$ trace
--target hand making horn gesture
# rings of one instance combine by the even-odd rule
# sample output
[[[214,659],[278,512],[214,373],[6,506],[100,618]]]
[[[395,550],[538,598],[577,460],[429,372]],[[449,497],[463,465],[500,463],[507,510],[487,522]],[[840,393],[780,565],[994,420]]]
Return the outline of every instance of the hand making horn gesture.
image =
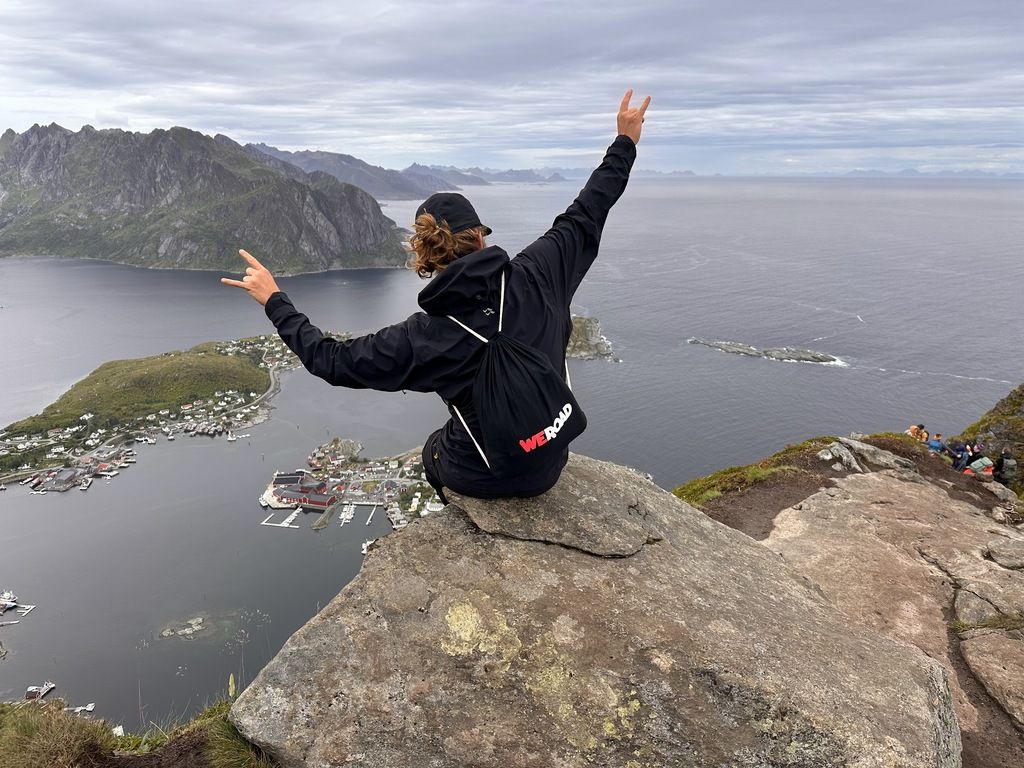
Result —
[[[227,278],[220,278],[223,284],[241,288],[247,291],[251,297],[263,306],[272,294],[280,290],[277,285],[271,273],[257,260],[245,250],[239,250],[239,253],[249,266],[245,269],[245,274],[241,281]]]
[[[631,108],[629,104],[633,94],[633,89],[628,89],[621,102],[617,118],[618,134],[630,137],[634,143],[639,143],[645,113],[651,101],[651,97],[647,96],[639,108]]]

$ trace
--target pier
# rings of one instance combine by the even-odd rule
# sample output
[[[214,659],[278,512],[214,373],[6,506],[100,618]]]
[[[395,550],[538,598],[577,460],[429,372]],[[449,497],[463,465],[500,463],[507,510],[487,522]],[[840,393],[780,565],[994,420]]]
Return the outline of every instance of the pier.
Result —
[[[371,523],[377,506],[378,505],[374,504],[367,519],[366,524],[368,527]]]
[[[259,524],[272,527],[297,529],[301,527],[293,524],[293,522],[301,511],[297,509],[290,514],[280,523],[276,523],[268,522],[274,517],[274,513],[270,514]]]

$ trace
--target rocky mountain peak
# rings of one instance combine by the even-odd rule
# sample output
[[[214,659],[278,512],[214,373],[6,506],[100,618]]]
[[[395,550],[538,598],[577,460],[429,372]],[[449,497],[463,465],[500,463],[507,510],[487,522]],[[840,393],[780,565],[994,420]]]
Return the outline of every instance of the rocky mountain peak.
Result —
[[[223,134],[213,138],[179,125],[146,134],[87,128],[74,132],[55,125],[33,127],[21,134],[5,134],[0,144],[0,255],[31,252],[92,257],[148,266],[237,270],[237,248],[244,245],[280,273],[358,266],[401,265],[405,260],[400,233],[369,194],[331,178],[312,180],[293,166],[253,154]]]

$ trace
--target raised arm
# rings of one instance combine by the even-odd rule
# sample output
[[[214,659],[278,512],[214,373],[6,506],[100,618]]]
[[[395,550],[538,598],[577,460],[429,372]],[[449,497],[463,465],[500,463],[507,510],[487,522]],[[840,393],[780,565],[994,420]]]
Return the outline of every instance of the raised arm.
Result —
[[[597,256],[602,231],[610,209],[624,192],[636,154],[636,144],[640,138],[645,112],[651,100],[648,96],[639,108],[630,108],[629,103],[633,93],[631,89],[623,97],[617,117],[618,135],[608,149],[602,162],[569,208],[555,220],[550,230],[518,255],[527,262],[547,285],[557,300],[567,307],[579,285]]]

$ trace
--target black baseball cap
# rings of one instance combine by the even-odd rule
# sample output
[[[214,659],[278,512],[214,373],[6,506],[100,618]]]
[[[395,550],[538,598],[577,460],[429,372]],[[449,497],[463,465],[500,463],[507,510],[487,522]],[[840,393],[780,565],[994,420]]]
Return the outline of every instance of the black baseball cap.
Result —
[[[439,192],[430,196],[416,211],[416,218],[425,213],[430,213],[438,222],[445,221],[453,234],[469,229],[482,226],[485,235],[490,235],[493,231],[488,227],[482,225],[475,210],[467,198],[460,194],[448,192]]]

